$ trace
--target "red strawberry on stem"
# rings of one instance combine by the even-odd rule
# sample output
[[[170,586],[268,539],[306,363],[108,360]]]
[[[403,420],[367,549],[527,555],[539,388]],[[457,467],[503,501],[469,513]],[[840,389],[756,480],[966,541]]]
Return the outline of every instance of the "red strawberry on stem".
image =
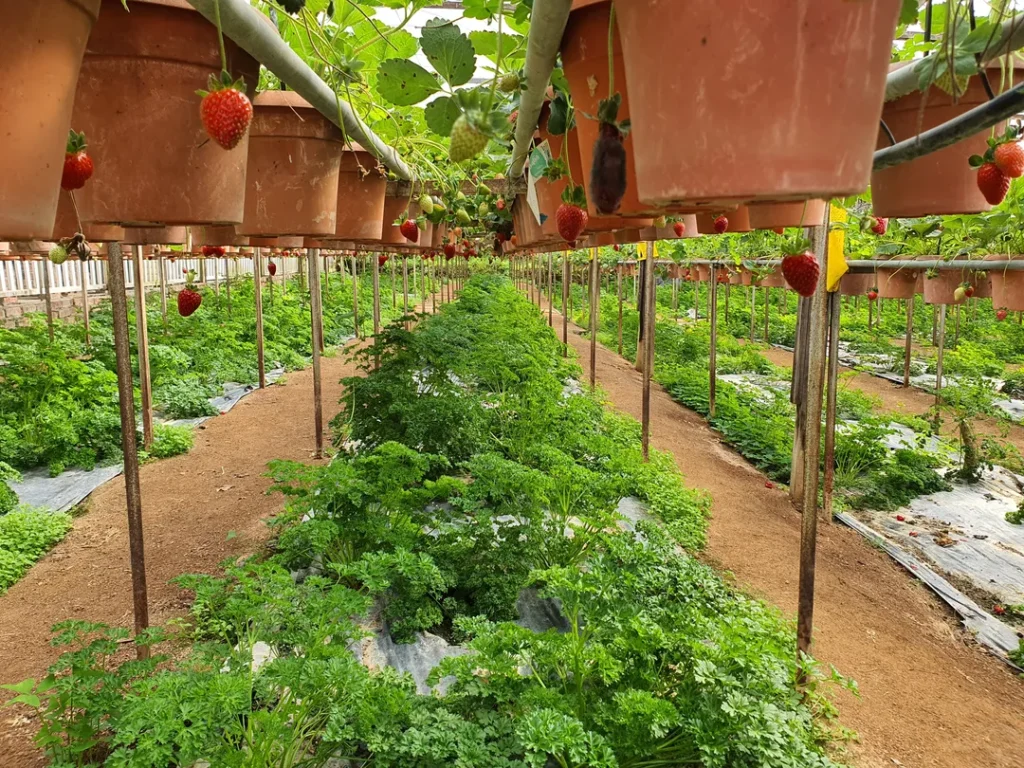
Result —
[[[686,230],[685,225],[682,221],[678,221],[673,224],[673,229],[677,237],[683,237]]]
[[[989,204],[994,206],[1002,202],[1009,190],[1010,184],[1010,179],[1004,175],[994,162],[986,162],[979,167],[977,175],[977,186]]]
[[[886,234],[888,223],[888,218],[875,216],[870,216],[871,223],[871,232],[880,236]]]
[[[792,289],[802,296],[808,297],[814,294],[816,290],[820,273],[820,266],[814,254],[809,251],[788,255],[783,259],[781,267],[784,277]]]
[[[451,243],[446,243],[443,247],[443,251],[446,258],[450,259],[455,256],[456,250],[456,246]]]
[[[562,195],[562,203],[555,212],[556,226],[560,236],[572,246],[586,228],[588,221],[588,215],[584,207],[587,203],[581,186],[568,186]]]
[[[407,219],[400,224],[399,228],[402,235],[411,242],[418,242],[419,233],[419,229],[414,219]]]
[[[209,91],[196,91],[202,98],[200,106],[200,114],[203,125],[207,133],[218,145],[229,150],[235,148],[246,134],[253,116],[253,107],[245,92],[245,84],[243,78],[233,82],[229,73],[223,70],[220,76],[211,75],[209,81]]]
[[[196,275],[194,271],[188,271],[186,275],[186,287],[179,292],[177,296],[177,303],[179,314],[183,317],[187,317],[193,314],[200,306],[202,302],[202,297],[195,289],[194,283]]]
[[[999,604],[994,604],[992,611],[994,615],[1000,616],[1005,615],[1006,611],[1005,607]]]
[[[271,277],[276,276],[277,266],[273,261],[269,261],[267,267],[268,272]]]
[[[384,267],[390,258],[384,254],[380,254],[378,257],[378,267]]]
[[[1007,309],[1002,309],[997,310],[995,314],[998,321],[1003,321],[1007,319],[1008,313]]]
[[[783,235],[785,232],[785,228],[783,227],[774,227],[773,230],[776,234]]]
[[[875,301],[878,297],[878,293],[876,289],[872,289],[867,292],[867,297],[869,301]]]
[[[993,151],[994,163],[1005,176],[1012,179],[1024,176],[1024,151],[1019,142],[1011,141],[997,145]]]
[[[81,188],[92,175],[94,170],[93,162],[86,151],[85,135],[71,130],[67,142],[61,182],[61,187],[65,190],[71,191]]]
[[[718,234],[723,234],[728,230],[729,222],[727,217],[723,215],[720,215],[714,220],[713,225],[714,231]]]
[[[973,296],[975,292],[975,286],[968,284],[964,286],[964,295],[969,298]]]

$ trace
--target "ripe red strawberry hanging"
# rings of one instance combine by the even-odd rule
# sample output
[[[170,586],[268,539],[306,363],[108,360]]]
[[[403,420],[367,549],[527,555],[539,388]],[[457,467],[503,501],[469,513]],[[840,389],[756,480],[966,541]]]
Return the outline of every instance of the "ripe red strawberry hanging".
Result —
[[[1010,141],[996,146],[993,152],[994,163],[1005,176],[1012,179],[1021,177],[1024,173],[1024,149],[1018,141]]]
[[[405,219],[399,226],[402,236],[411,242],[415,243],[418,242],[419,233],[419,229],[415,220],[413,219]]]
[[[610,215],[619,209],[627,184],[627,157],[623,144],[624,138],[629,129],[628,121],[618,122],[618,112],[621,102],[621,94],[617,93],[611,97],[600,101],[598,111],[599,128],[598,137],[594,144],[589,190],[598,213],[605,215]]]
[[[196,276],[195,271],[189,271],[186,276],[186,287],[181,290],[177,296],[177,303],[179,314],[183,317],[187,317],[193,314],[200,306],[202,302],[202,296],[196,291],[194,283]]]
[[[682,237],[685,233],[686,229],[685,225],[682,221],[678,221],[673,224],[673,229],[676,237]]]
[[[569,185],[562,193],[562,203],[555,212],[556,226],[560,236],[572,247],[585,230],[588,222],[588,215],[585,209],[586,199],[582,187],[577,185]]]
[[[271,277],[275,276],[277,271],[277,265],[273,261],[269,261],[267,267],[268,272]]]
[[[81,188],[92,175],[94,170],[93,162],[86,151],[86,142],[84,133],[78,133],[71,129],[67,142],[61,182],[61,187],[65,190],[71,191]]]
[[[785,279],[792,289],[802,296],[808,297],[814,294],[817,287],[820,271],[820,266],[814,254],[809,251],[805,251],[788,255],[783,259],[781,267]]]
[[[870,231],[876,235],[881,236],[886,234],[888,223],[888,218],[882,217],[872,216],[869,218],[870,224]]]
[[[446,258],[450,259],[454,256],[456,252],[456,248],[455,244],[451,243],[446,243],[443,247],[443,251]]]
[[[713,225],[714,231],[718,234],[723,234],[728,230],[729,222],[728,218],[724,215],[720,215],[714,220]]]
[[[378,255],[378,266],[381,268],[385,266],[389,259],[388,255],[383,254]]]
[[[995,312],[997,321],[1003,321],[1007,319],[1008,313],[1007,309],[1000,309]]]
[[[1002,202],[1009,190],[1010,184],[1010,179],[1004,175],[994,162],[987,162],[979,167],[977,175],[977,186],[990,205],[997,205]]]
[[[876,289],[872,288],[867,293],[867,297],[869,301],[875,301],[878,297],[878,293]]]
[[[229,150],[235,148],[246,134],[253,116],[253,107],[245,92],[246,88],[243,78],[234,82],[228,72],[222,71],[220,76],[211,75],[209,79],[209,91],[198,90],[197,94],[201,97],[200,114],[203,125],[207,133],[218,145]]]

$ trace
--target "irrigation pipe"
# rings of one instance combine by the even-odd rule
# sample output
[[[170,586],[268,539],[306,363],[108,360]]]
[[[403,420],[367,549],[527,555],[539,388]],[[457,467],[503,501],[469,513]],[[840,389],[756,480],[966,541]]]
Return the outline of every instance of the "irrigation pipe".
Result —
[[[346,136],[358,143],[394,172],[401,180],[412,180],[412,172],[395,150],[378,137],[353,111],[345,100],[339,100],[334,91],[294,52],[262,14],[245,0],[219,0],[221,23],[224,34],[264,65],[293,90],[305,99],[325,117],[344,131]],[[189,0],[190,4],[213,24],[215,17],[215,0]],[[339,126],[339,105],[341,122]]]
[[[878,268],[916,270],[933,270],[944,271],[948,270],[997,271],[1024,271],[1024,260],[974,260],[847,260],[850,273],[862,273],[871,272]],[[733,262],[724,260],[695,259],[681,262],[664,259],[654,261],[657,266],[668,266],[715,265],[736,268],[747,266],[776,266],[781,264],[781,259],[764,259],[744,260],[739,266]],[[624,260],[616,263],[623,265],[638,264],[636,260]]]
[[[534,0],[524,69],[525,83],[520,99],[519,112],[516,124],[515,139],[509,173],[510,179],[517,179],[522,173],[526,158],[532,143],[534,129],[537,125],[548,85],[556,60],[571,7],[571,0]]]

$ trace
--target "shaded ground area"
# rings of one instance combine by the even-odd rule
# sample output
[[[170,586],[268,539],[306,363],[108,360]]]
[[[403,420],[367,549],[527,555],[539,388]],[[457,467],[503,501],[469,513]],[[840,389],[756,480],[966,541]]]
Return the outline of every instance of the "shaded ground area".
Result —
[[[848,758],[858,766],[930,768],[1019,767],[1024,748],[1024,685],[1000,662],[985,653],[959,627],[952,615],[927,589],[850,529],[825,523],[819,527],[814,654],[824,664],[832,664],[859,683],[860,699],[844,693],[837,696],[842,724],[860,734]],[[766,478],[724,444],[701,416],[672,401],[664,390],[652,384],[652,444],[659,449],[672,452],[689,485],[707,490],[714,499],[706,558],[735,574],[737,582],[780,608],[788,616],[796,616],[800,518],[783,489],[765,487]],[[599,346],[596,369],[598,385],[606,392],[610,404],[640,419],[641,376],[627,361]],[[590,341],[580,336],[581,330],[571,325],[570,342],[588,369]],[[908,393],[908,407],[916,407],[916,394]],[[866,377],[880,386],[891,386],[875,377]],[[561,331],[561,317],[556,313],[556,328]]]

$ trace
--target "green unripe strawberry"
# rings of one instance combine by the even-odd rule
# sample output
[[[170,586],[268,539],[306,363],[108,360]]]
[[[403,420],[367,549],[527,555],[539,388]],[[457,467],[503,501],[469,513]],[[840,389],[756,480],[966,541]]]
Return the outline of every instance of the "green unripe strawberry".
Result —
[[[434,211],[444,214],[447,210],[447,208],[443,201],[437,198],[433,200]]]
[[[498,87],[501,92],[508,93],[512,93],[519,89],[520,85],[520,76],[516,73],[509,73],[502,76],[499,81]]]
[[[492,193],[489,187],[483,183],[479,183],[477,187],[477,194],[488,197],[492,195]]]
[[[434,209],[434,205],[433,201],[429,195],[423,194],[419,199],[420,208],[423,214],[428,215],[432,214]]]
[[[478,212],[479,216],[484,217],[490,212],[490,208],[487,202],[481,202],[478,207]]]
[[[481,132],[471,125],[465,115],[460,115],[454,123],[450,136],[449,156],[451,161],[458,163],[472,158],[479,154],[486,148],[488,141],[487,135]]]
[[[456,212],[456,219],[460,224],[467,225],[471,223],[471,218],[467,211],[463,208],[459,208]]]
[[[68,256],[66,249],[58,244],[49,250],[49,258],[53,264],[59,265],[64,263],[67,260]]]
[[[455,194],[455,199],[458,201],[463,201],[466,199],[466,195],[460,190]]]

